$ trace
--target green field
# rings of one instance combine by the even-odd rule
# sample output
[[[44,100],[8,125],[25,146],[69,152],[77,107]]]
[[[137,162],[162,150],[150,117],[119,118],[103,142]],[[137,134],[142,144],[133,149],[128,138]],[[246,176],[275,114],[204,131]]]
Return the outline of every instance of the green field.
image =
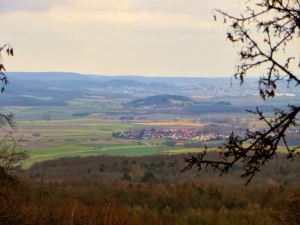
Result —
[[[124,131],[132,128],[145,127],[146,125],[128,121],[124,122],[118,119],[118,116],[110,116],[100,113],[107,108],[118,107],[118,104],[106,103],[107,105],[85,102],[82,103],[74,101],[71,105],[58,107],[14,107],[2,108],[1,111],[6,112],[13,112],[16,116],[16,129],[13,134],[19,141],[20,149],[24,150],[29,157],[23,162],[22,167],[27,168],[37,162],[56,159],[64,157],[70,157],[77,156],[82,157],[102,155],[123,156],[142,156],[158,154],[176,154],[194,152],[200,151],[199,149],[182,147],[168,147],[163,143],[167,140],[162,139],[146,140],[138,141],[112,138],[112,132]],[[257,121],[242,114],[232,114],[223,114],[221,118],[226,118],[230,121],[238,121],[237,126],[244,123],[257,127],[261,126]],[[164,114],[147,114],[147,121],[172,121],[178,117]],[[220,118],[220,114],[207,114],[201,116],[201,119],[210,123],[216,118]],[[82,117],[73,116],[73,113],[86,112],[90,115]],[[181,118],[192,120],[200,117],[190,116]],[[4,136],[7,133],[3,132],[0,135]]]
[[[81,157],[102,155],[123,156],[142,156],[158,154],[180,153],[181,149],[184,153],[188,152],[186,148],[174,147],[168,147],[163,145],[161,140],[144,140],[140,141],[132,140],[118,139],[112,138],[112,132],[117,131],[121,131],[140,126],[135,124],[125,123],[117,120],[85,119],[79,119],[75,120],[65,120],[43,121],[17,121],[17,129],[14,133],[15,137],[20,140],[19,145],[22,150],[26,151],[28,158],[22,164],[23,168],[27,168],[37,162],[65,157],[79,156]]]

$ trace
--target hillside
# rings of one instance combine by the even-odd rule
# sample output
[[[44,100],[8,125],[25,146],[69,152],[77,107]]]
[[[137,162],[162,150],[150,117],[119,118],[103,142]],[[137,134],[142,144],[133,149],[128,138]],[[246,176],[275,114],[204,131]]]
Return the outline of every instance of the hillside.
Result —
[[[182,106],[183,106],[186,104],[190,104],[194,102],[193,100],[189,98],[184,96],[174,95],[158,95],[156,96],[152,96],[144,98],[137,99],[127,103],[127,106],[138,107],[150,107],[154,106],[163,107]]]
[[[71,73],[50,72],[46,73],[18,72],[7,73],[10,84],[6,87],[5,94],[0,99],[0,104],[2,108],[2,112],[14,112],[18,118],[35,118],[42,119],[42,115],[49,114],[54,118],[71,118],[75,115],[88,115],[94,113],[103,113],[109,116],[124,117],[135,115],[139,116],[159,114],[176,115],[198,115],[206,113],[214,113],[218,112],[227,113],[243,113],[248,109],[255,110],[256,105],[265,111],[271,111],[274,105],[279,105],[299,103],[299,92],[289,92],[284,88],[278,89],[279,93],[276,99],[264,101],[257,94],[257,84],[254,79],[247,79],[247,85],[233,84],[232,88],[229,88],[230,84],[227,78],[200,78],[178,77],[154,77],[86,75]],[[15,112],[11,107],[33,107],[31,109],[36,112],[36,116],[25,110],[23,114],[21,111]],[[50,107],[57,107],[58,113],[54,112]]]

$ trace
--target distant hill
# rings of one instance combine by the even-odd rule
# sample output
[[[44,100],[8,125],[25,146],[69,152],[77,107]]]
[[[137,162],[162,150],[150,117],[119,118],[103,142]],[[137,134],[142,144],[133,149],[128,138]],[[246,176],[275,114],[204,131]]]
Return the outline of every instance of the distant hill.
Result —
[[[229,102],[223,101],[216,101],[218,102],[210,101],[197,101],[192,99],[188,97],[177,95],[157,95],[149,97],[140,98],[124,104],[125,107],[129,109],[132,108],[136,108],[136,111],[139,111],[139,108],[144,108],[148,113],[153,114],[161,113],[162,114],[174,114],[195,115],[199,115],[209,113],[241,113],[246,112],[247,109],[253,109],[253,107],[247,106],[242,106],[234,105]],[[271,108],[267,106],[260,107],[265,110],[263,111],[269,112]]]
[[[222,78],[186,77],[153,77],[131,76],[117,76],[87,75],[64,72],[8,72],[7,74],[10,84],[6,88],[4,93],[0,97],[0,106],[61,106],[68,105],[75,100],[84,99],[100,98],[122,103],[130,102],[128,106],[162,106],[158,108],[169,108],[173,106],[179,106],[176,108],[184,108],[190,111],[202,112],[210,107],[214,110],[219,107],[226,108],[231,108],[219,103],[217,105],[200,102],[206,99],[210,102],[230,102],[233,104],[244,106],[255,105],[284,105],[288,100],[290,104],[299,102],[300,91],[297,89],[288,89],[284,86],[278,89],[279,93],[284,97],[279,97],[270,101],[263,101],[257,94],[257,81],[253,78],[247,78],[247,84],[240,86],[238,81],[233,80],[232,88],[230,88],[231,83],[229,77]],[[286,93],[294,94],[290,98],[285,97]],[[198,99],[199,101],[194,101],[191,99]],[[140,99],[136,100],[138,95]]]
[[[183,106],[186,104],[190,104],[194,102],[192,99],[184,96],[174,95],[155,95],[157,96],[152,96],[144,98],[137,99],[128,103],[127,102],[127,106],[135,107],[139,107],[158,106],[166,107],[179,106]]]

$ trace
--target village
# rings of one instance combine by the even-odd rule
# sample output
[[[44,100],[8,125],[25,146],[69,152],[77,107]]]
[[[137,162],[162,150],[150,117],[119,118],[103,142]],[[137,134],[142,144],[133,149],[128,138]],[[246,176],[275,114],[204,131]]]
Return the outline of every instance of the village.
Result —
[[[161,127],[157,128],[151,127],[153,128],[142,128],[132,129],[122,132],[113,132],[112,136],[115,138],[119,138],[137,140],[147,140],[155,138],[161,139],[162,138],[178,140],[185,140],[206,141],[220,141],[228,139],[230,132],[224,132],[220,133],[216,132],[203,132],[203,129],[192,127],[178,127],[174,128],[166,127]]]

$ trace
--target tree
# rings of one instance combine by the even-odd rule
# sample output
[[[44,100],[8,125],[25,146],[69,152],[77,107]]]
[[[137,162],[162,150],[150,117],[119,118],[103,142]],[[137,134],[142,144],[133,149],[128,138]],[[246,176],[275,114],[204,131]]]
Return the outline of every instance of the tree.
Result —
[[[9,134],[6,134],[0,141],[0,177],[4,176],[7,172],[15,163],[19,161],[25,157],[25,154],[17,149],[17,143],[13,136]],[[1,92],[2,93],[4,92],[5,88],[8,84],[8,79],[5,73],[6,70],[4,64],[3,66],[2,58],[5,53],[9,56],[13,56],[14,55],[14,51],[11,45],[7,44],[2,47],[0,47],[0,81],[2,85]],[[5,127],[9,126],[10,128],[14,128],[13,115],[11,114],[6,114],[0,113],[0,128],[2,129]]]
[[[263,72],[258,81],[260,95],[263,99],[276,97],[278,83],[286,82],[290,86],[297,88],[300,83],[300,78],[297,74],[300,66],[299,55],[293,55],[290,49],[295,47],[295,43],[299,44],[300,28],[300,0],[248,0],[245,12],[238,17],[217,9],[213,19],[218,20],[220,15],[225,24],[228,24],[227,38],[231,42],[239,45],[240,49],[238,53],[239,59],[234,76],[237,79],[243,84],[246,75],[258,69]],[[267,128],[253,131],[247,130],[243,138],[239,137],[232,133],[227,143],[220,147],[220,159],[212,159],[208,157],[207,149],[203,152],[186,159],[187,165],[186,169],[190,169],[196,167],[200,169],[204,168],[212,168],[220,172],[222,175],[228,173],[233,166],[237,164],[242,164],[243,170],[242,177],[247,179],[247,184],[251,181],[257,172],[259,172],[262,166],[275,157],[280,143],[283,143],[288,154],[288,159],[293,159],[299,152],[299,146],[294,147],[289,145],[286,135],[289,128],[299,128],[299,120],[298,115],[300,110],[300,106],[296,105],[289,105],[284,109],[275,109],[273,117],[269,118],[259,109],[249,112],[257,115],[259,119],[265,123]]]

